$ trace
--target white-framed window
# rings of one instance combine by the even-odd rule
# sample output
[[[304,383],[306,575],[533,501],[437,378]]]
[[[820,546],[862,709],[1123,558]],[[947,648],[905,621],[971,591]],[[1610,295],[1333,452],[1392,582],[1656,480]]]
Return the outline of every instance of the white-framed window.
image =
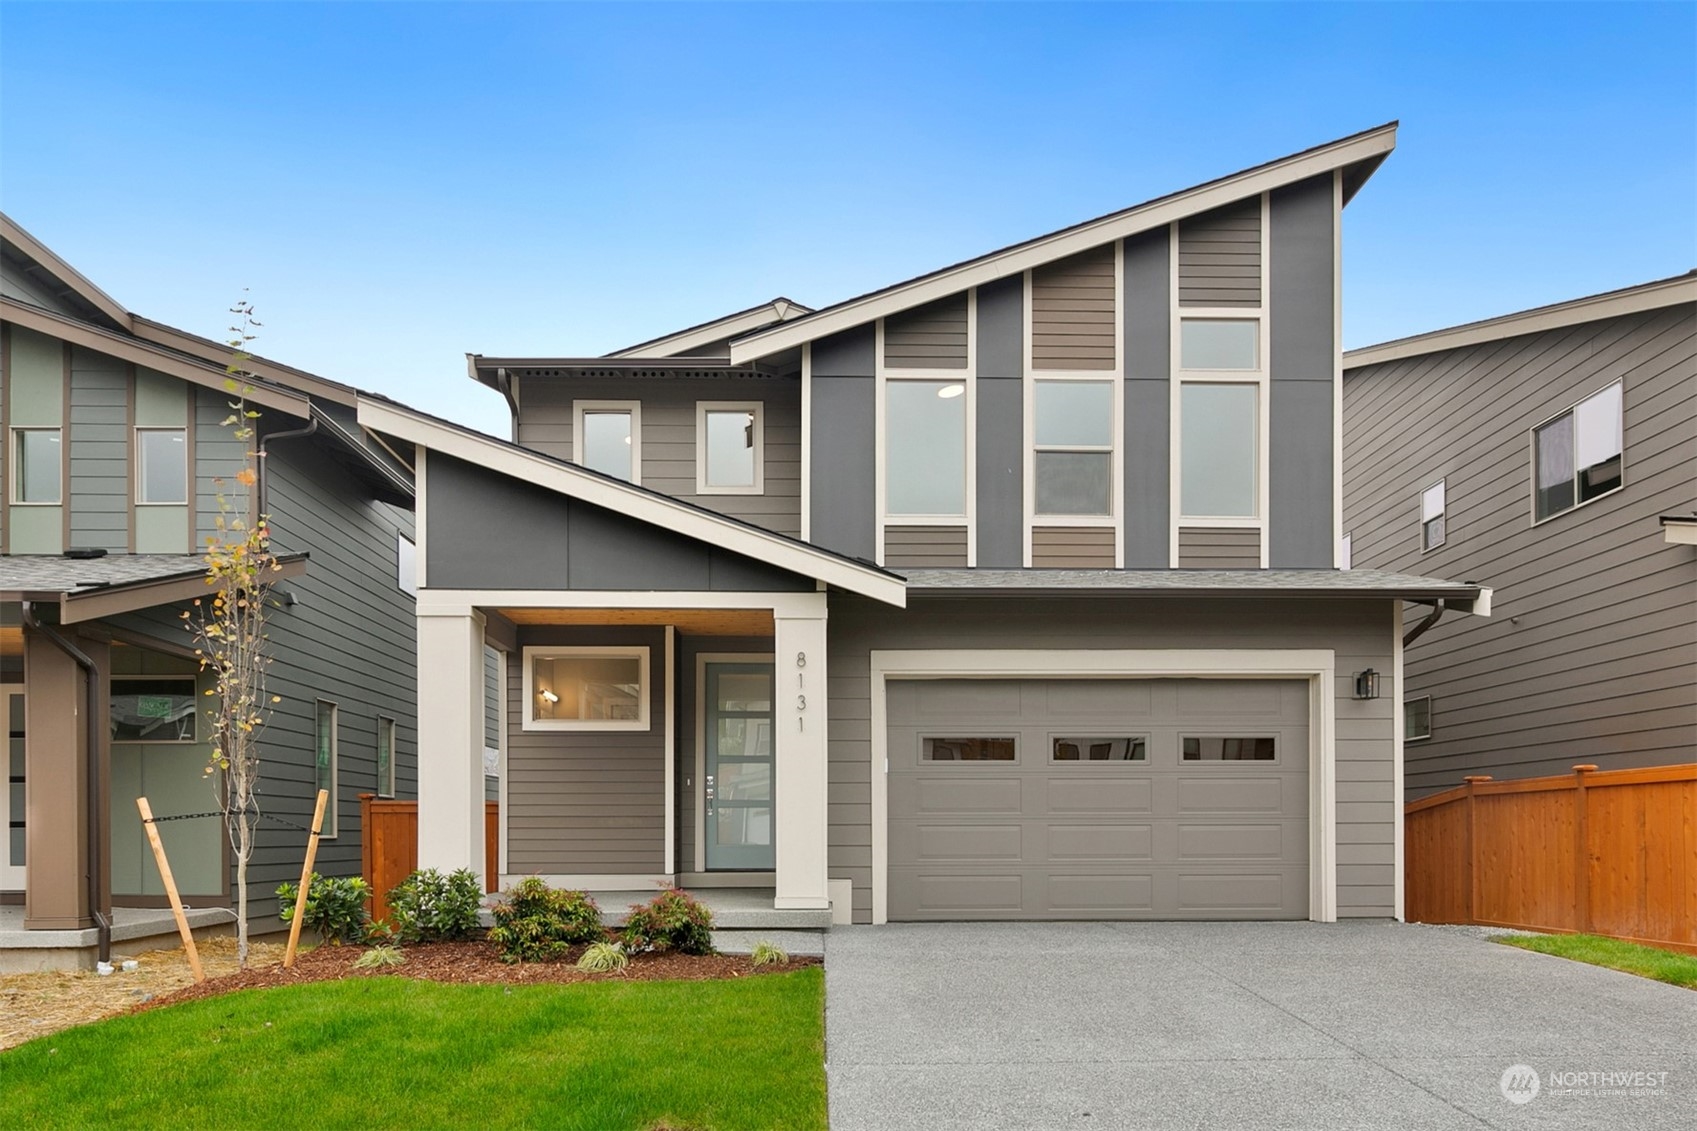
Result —
[[[1421,498],[1421,552],[1433,550],[1443,545],[1446,539],[1446,482],[1442,479],[1423,490]]]
[[[1219,371],[1254,371],[1260,369],[1259,318],[1183,318],[1180,323],[1180,368],[1186,370]]]
[[[1405,741],[1418,741],[1430,739],[1432,735],[1431,696],[1419,696],[1405,699],[1403,704],[1404,712],[1403,736]]]
[[[46,428],[20,427],[12,431],[12,502],[16,505],[59,505],[62,499],[63,460],[62,431],[59,427]]]
[[[764,437],[762,401],[745,402],[698,402],[696,416],[696,490],[698,494],[760,494],[763,490]]]
[[[522,658],[524,709],[523,728],[528,731],[645,731],[650,729],[649,712],[650,686],[649,676],[650,648],[639,646],[540,646],[524,646]]]
[[[1533,428],[1533,522],[1541,522],[1623,487],[1623,385],[1617,381]]]
[[[1252,382],[1210,382],[1186,381],[1181,384],[1179,441],[1180,509],[1183,519],[1253,519],[1259,516],[1260,474],[1260,385]]]
[[[315,790],[326,790],[329,794],[322,825],[321,838],[335,839],[338,834],[337,808],[338,804],[339,709],[336,703],[324,700],[316,700],[314,736]]]
[[[575,401],[573,405],[573,461],[589,469],[636,484],[641,484],[641,405],[635,401]]]
[[[376,791],[379,797],[392,798],[396,796],[396,720],[380,715],[377,720],[376,751]]]
[[[416,544],[404,535],[397,534],[397,586],[401,591],[417,597],[417,558]]]
[[[187,503],[189,490],[187,433],[185,428],[164,428],[138,427],[135,431],[135,501],[137,505],[183,505]]]
[[[967,399],[965,379],[915,379],[890,377],[885,380],[885,515],[891,518],[964,520],[967,512]]]
[[[191,744],[197,741],[197,719],[201,701],[194,675],[115,676],[110,679],[109,724],[111,741],[127,743],[178,743]]]
[[[1116,379],[1044,378],[1032,381],[1034,514],[1037,518],[1112,517],[1114,510],[1114,473],[1115,399]]]

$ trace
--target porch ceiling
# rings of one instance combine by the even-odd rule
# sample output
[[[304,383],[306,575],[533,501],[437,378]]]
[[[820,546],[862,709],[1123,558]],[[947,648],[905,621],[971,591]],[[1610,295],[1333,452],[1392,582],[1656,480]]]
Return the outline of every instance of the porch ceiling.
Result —
[[[772,611],[764,609],[581,609],[542,608],[503,608],[498,611],[517,625],[596,625],[600,626],[673,625],[682,635],[767,637],[774,633]]]

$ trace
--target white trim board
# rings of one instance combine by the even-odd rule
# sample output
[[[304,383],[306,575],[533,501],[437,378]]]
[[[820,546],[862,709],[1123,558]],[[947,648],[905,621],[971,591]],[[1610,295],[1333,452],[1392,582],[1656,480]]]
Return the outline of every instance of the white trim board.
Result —
[[[753,331],[772,323],[786,321],[811,313],[811,309],[784,298],[778,298],[754,308],[729,315],[610,353],[606,357],[617,358],[671,357],[720,340]]]
[[[1309,919],[1328,923],[1337,919],[1336,812],[1336,702],[1335,653],[1329,649],[1269,649],[1019,650],[1015,649],[929,650],[873,650],[870,654],[870,736],[872,884],[872,920],[875,925],[888,922],[888,728],[887,683],[889,679],[1000,678],[1254,678],[1307,679],[1310,685],[1310,878]]]

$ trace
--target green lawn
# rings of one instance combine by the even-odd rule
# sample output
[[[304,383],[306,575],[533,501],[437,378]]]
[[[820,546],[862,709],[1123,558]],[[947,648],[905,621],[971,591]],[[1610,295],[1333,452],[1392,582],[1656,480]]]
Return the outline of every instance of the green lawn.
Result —
[[[1500,936],[1497,941],[1508,945],[1610,968],[1683,987],[1697,989],[1697,955],[1684,954],[1596,935],[1572,934],[1568,935],[1522,935]]]
[[[244,991],[68,1030],[0,1054],[0,1127],[253,1127],[376,1128],[525,1127],[614,1131],[653,1127],[717,1129],[805,1129],[826,1127],[822,970],[703,982],[603,982],[573,985],[465,986],[383,977]]]

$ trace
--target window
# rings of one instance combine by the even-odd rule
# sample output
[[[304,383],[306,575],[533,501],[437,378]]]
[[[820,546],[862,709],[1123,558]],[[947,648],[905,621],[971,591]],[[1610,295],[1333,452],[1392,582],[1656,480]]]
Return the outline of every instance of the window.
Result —
[[[524,730],[616,731],[649,729],[649,649],[645,647],[587,647],[527,646],[524,650]]]
[[[181,505],[188,503],[187,445],[185,428],[137,428],[136,433],[136,501],[138,505]]]
[[[927,737],[922,740],[921,761],[1014,761],[1016,757],[1016,740],[1011,737],[984,738],[942,737]]]
[[[1056,737],[1052,739],[1051,760],[1057,762],[1147,761],[1147,737]]]
[[[26,505],[58,505],[61,501],[63,467],[60,428],[21,428],[14,430],[14,451],[13,502]]]
[[[578,401],[574,403],[574,442],[575,462],[589,469],[636,484],[641,482],[641,444],[640,407],[637,402]]]
[[[960,381],[902,380],[885,381],[886,442],[885,477],[886,514],[891,516],[964,517],[966,496],[966,385]]]
[[[1112,514],[1113,487],[1114,383],[1105,381],[1079,380],[1039,380],[1033,384],[1034,430],[1035,513],[1046,516],[1108,516]]]
[[[397,535],[397,585],[400,590],[416,597],[417,593],[416,568],[416,544],[404,535]]]
[[[1599,391],[1558,416],[1534,429],[1534,522],[1552,517],[1623,486],[1623,386],[1617,383]]]
[[[114,676],[111,681],[109,733],[112,742],[193,743],[197,740],[198,699],[195,676],[130,678]]]
[[[1276,741],[1272,737],[1206,736],[1182,738],[1182,760],[1187,761],[1270,761],[1276,758]]]
[[[396,794],[396,778],[395,753],[396,723],[393,719],[380,716],[377,721],[376,774],[376,791],[379,797],[393,798]]]
[[[1180,456],[1181,512],[1185,517],[1256,517],[1258,510],[1259,453],[1258,387],[1252,384],[1184,383],[1181,388]]]
[[[1409,741],[1425,740],[1431,738],[1431,696],[1421,696],[1404,700],[1404,740]]]
[[[334,702],[319,700],[316,704],[315,749],[315,789],[329,792],[321,834],[325,838],[337,837],[338,707]]]
[[[763,433],[762,406],[759,402],[733,403],[700,402],[697,406],[696,450],[697,454],[697,492],[701,494],[759,494],[763,489]]]
[[[1421,505],[1421,546],[1423,552],[1435,549],[1445,543],[1445,521],[1446,489],[1444,479],[1423,491]]]
[[[1185,319],[1180,322],[1180,368],[1191,370],[1255,370],[1259,368],[1258,357],[1259,324],[1257,320],[1215,319]]]

